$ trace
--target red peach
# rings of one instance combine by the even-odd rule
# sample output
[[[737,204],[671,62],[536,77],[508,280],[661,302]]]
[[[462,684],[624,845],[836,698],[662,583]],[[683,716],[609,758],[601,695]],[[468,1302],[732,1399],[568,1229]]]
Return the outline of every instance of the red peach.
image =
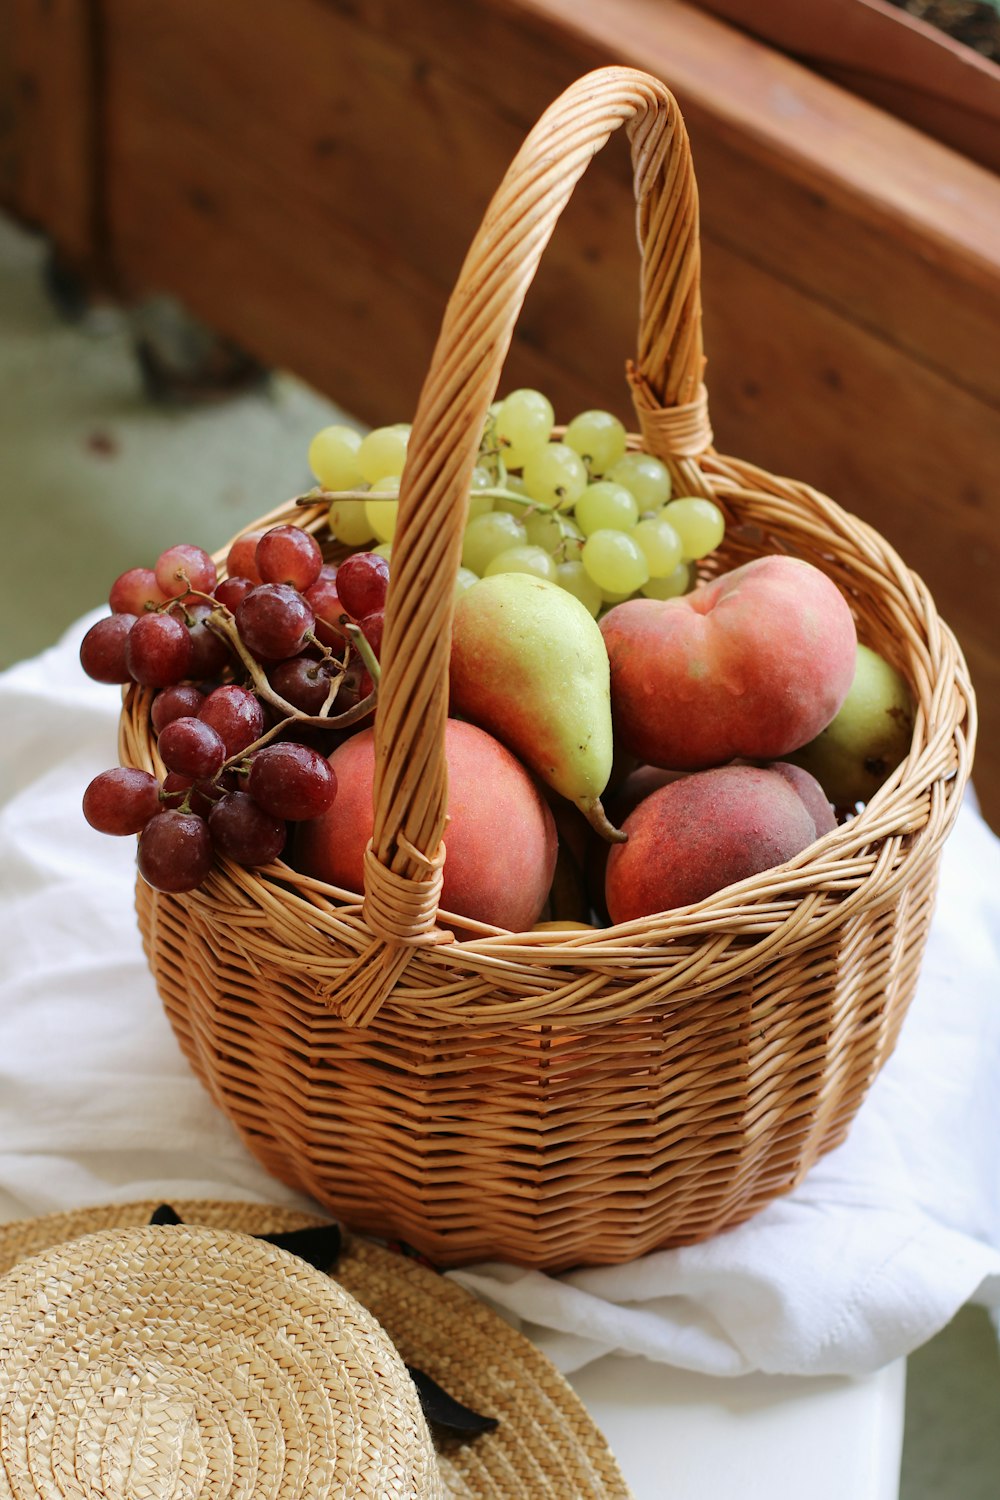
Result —
[[[810,741],[834,718],[852,683],[856,658],[856,631],[848,603],[832,580],[810,563],[780,554],[756,559],[677,599],[632,599],[612,608],[600,623],[611,665],[612,711],[616,742],[647,763],[679,771],[723,765],[735,759],[778,760]]]
[[[660,788],[642,801],[623,823],[629,841],[610,848],[605,881],[607,906],[612,922],[619,923],[702,900],[719,889],[780,864],[794,856],[817,839],[817,823],[792,780],[774,769],[732,765],[687,775]]]
[[[463,721],[449,720],[446,729],[446,756],[448,768],[448,822],[444,837],[446,854],[441,910],[519,932],[530,928],[542,912],[552,882],[557,852],[557,835],[551,811],[530,774],[509,751],[485,731]],[[351,736],[328,757],[337,777],[338,796],[328,812],[299,826],[294,863],[302,872],[351,892],[363,891],[363,857],[373,830],[374,731],[369,728]]]

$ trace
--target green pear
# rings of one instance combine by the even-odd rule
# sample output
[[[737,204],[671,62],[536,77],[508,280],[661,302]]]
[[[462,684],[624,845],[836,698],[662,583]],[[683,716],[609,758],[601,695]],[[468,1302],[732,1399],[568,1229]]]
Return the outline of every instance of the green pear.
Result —
[[[560,586],[526,574],[502,573],[480,579],[459,596],[455,607],[450,666],[451,712],[474,722],[504,743],[549,786],[575,804],[606,839],[622,837],[606,818],[600,799],[611,772],[613,756],[609,661],[601,632],[586,606]]]
[[[909,752],[914,722],[914,703],[910,689],[899,672],[871,648],[858,643],[855,674],[845,701],[829,725],[804,747],[784,758],[810,771],[835,806],[842,809],[867,802]]]

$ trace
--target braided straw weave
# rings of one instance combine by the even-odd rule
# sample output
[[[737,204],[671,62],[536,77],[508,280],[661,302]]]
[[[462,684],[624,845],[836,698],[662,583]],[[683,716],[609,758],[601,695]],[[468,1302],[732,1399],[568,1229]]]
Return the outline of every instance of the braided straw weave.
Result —
[[[612,67],[584,77],[557,100],[526,139],[487,212],[451,297],[413,425],[394,541],[376,732],[375,829],[364,902],[277,865],[262,873],[226,866],[190,897],[138,892],[139,920],[165,1007],[189,1060],[263,1164],[359,1228],[402,1236],[445,1264],[496,1256],[547,1269],[626,1260],[658,1247],[696,1241],[744,1219],[797,1182],[819,1155],[838,1143],[895,1040],[913,991],[931,915],[938,859],[968,778],[975,731],[975,704],[964,661],[926,588],[874,530],[810,488],[713,452],[702,376],[697,199],[687,139],[673,96],[651,77]],[[895,664],[911,683],[918,709],[911,753],[861,813],[785,865],[729,887],[694,905],[596,932],[513,934],[457,921],[463,942],[434,926],[447,798],[443,752],[451,617],[470,474],[520,305],[557,218],[589,160],[619,124],[631,140],[642,273],[637,357],[627,371],[644,443],[670,465],[675,493],[711,496],[726,513],[727,538],[705,574],[786,550],[823,568],[851,602],[860,638]],[[146,690],[127,696],[119,746],[123,762],[158,768]],[[295,516],[320,529],[320,505]]]
[[[417,1392],[399,1356],[371,1314],[332,1281],[289,1253],[249,1237],[203,1228],[159,1227],[104,1231],[67,1242],[21,1265],[0,1284],[0,1368],[3,1372],[1,1465],[15,1497],[65,1493],[73,1477],[80,1493],[130,1500],[137,1495],[356,1496],[361,1500],[442,1500],[443,1491]]]
[[[0,1226],[0,1500],[387,1500],[518,1500],[549,1495],[567,1500],[630,1500],[615,1459],[574,1391],[544,1356],[503,1319],[460,1287],[408,1259],[364,1242],[350,1239],[330,1279],[290,1254],[248,1237],[317,1223],[315,1216],[259,1204],[198,1201],[174,1204],[185,1225],[148,1228],[153,1202],[86,1209]],[[497,1427],[467,1443],[441,1436],[434,1450],[404,1362],[423,1371],[463,1404],[497,1420]]]

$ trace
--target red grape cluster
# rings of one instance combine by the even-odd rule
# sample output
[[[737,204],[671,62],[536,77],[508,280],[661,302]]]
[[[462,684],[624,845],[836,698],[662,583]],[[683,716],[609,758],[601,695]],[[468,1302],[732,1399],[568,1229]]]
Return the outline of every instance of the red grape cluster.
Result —
[[[84,792],[83,815],[96,830],[113,835],[138,834],[138,869],[149,885],[162,892],[188,891],[203,883],[217,854],[249,867],[269,864],[285,849],[288,823],[320,816],[336,796],[336,778],[322,750],[307,742],[312,734],[360,722],[374,707],[389,565],[378,553],[354,552],[337,567],[325,562],[316,538],[298,526],[283,524],[241,536],[231,547],[221,582],[212,558],[199,547],[181,543],[162,552],[154,569],[132,568],[115,580],[109,598],[112,613],[90,628],[80,647],[84,672],[99,682],[155,688],[149,716],[166,773],[162,779],[135,767],[119,767],[99,774]]]

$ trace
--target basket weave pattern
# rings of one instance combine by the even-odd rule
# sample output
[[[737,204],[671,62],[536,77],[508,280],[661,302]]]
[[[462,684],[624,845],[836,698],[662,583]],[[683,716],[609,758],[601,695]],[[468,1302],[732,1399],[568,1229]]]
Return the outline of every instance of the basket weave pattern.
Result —
[[[495,1256],[549,1269],[626,1260],[657,1247],[696,1241],[746,1218],[794,1184],[844,1133],[894,1042],[913,993],[931,914],[939,856],[970,772],[975,705],[963,658],[926,588],[874,530],[810,488],[713,452],[702,375],[697,200],[686,135],[672,95],[648,76],[615,67],[584,77],[554,104],[527,138],[488,211],[459,276],[415,416],[394,543],[376,734],[375,833],[364,901],[277,865],[255,873],[224,864],[190,896],[160,896],[140,883],[137,908],[148,955],[170,1020],[190,1062],[262,1163],[360,1229],[402,1236],[444,1264]],[[686,908],[595,932],[511,934],[467,923],[460,943],[434,926],[447,799],[443,748],[452,603],[471,468],[522,300],[559,214],[591,156],[621,123],[631,139],[643,274],[637,356],[629,373],[643,445],[669,463],[676,493],[710,495],[726,512],[727,540],[706,571],[721,571],[768,552],[788,551],[821,567],[849,598],[861,637],[909,679],[918,707],[912,752],[860,814],[791,861]],[[146,689],[127,695],[120,742],[122,762],[158,769]],[[325,506],[294,517],[319,529]]]

